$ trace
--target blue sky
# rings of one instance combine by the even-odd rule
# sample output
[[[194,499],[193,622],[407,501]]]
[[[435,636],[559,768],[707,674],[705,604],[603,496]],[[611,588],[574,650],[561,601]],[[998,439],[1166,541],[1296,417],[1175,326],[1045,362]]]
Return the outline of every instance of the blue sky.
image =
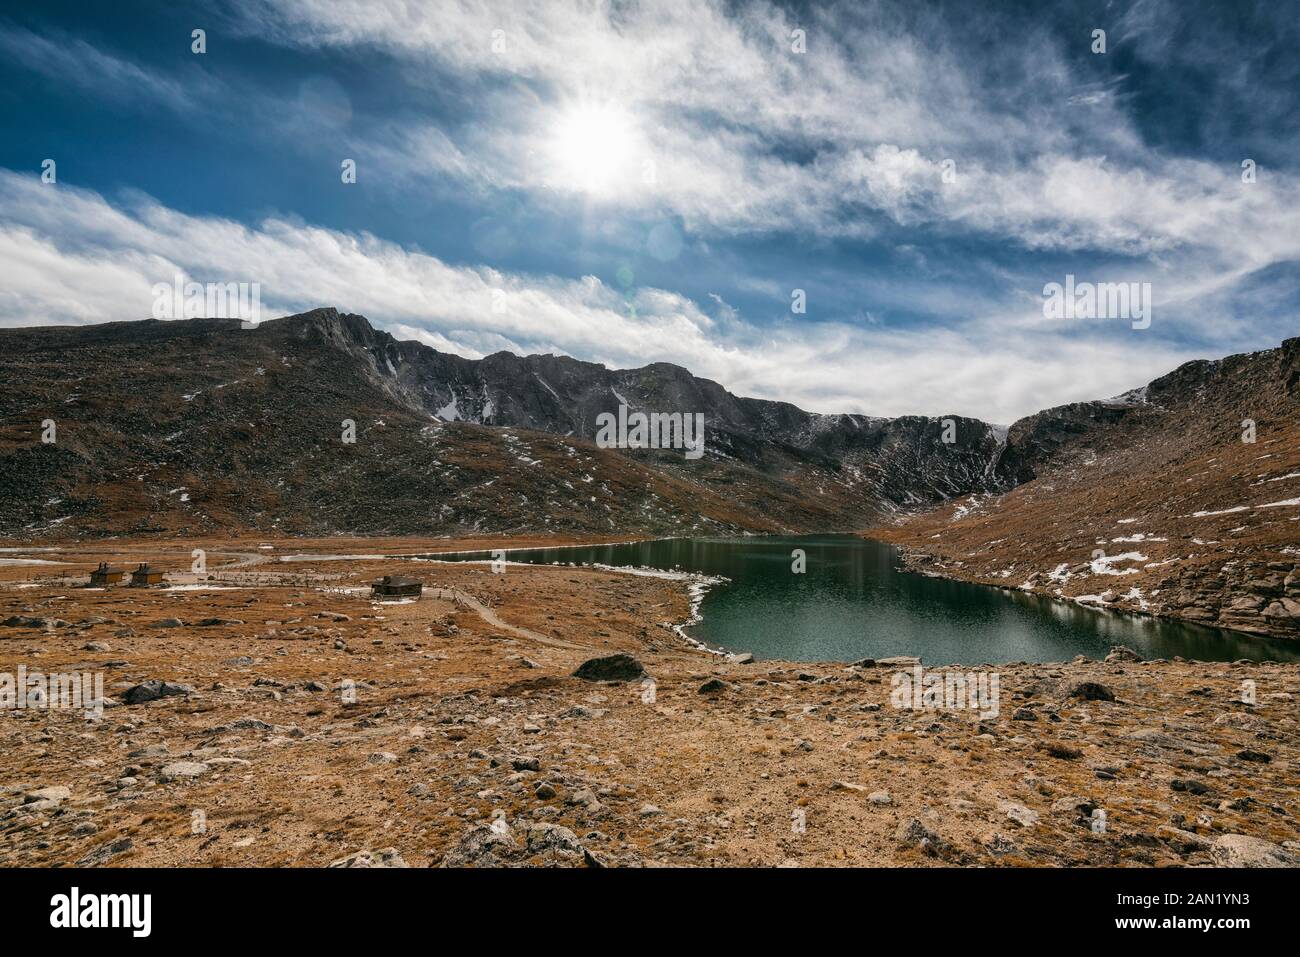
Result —
[[[251,0],[241,3],[42,3],[0,15],[0,321],[2,326],[147,318],[155,282],[259,282],[265,316],[328,305],[363,314],[394,334],[473,357],[499,350],[564,353],[614,366],[674,361],[733,390],[828,412],[970,414],[1003,423],[1051,404],[1119,394],[1189,359],[1269,347],[1299,331],[1300,237],[1298,5],[1182,2],[877,4],[454,2]],[[1150,282],[1154,306],[1150,329],[1113,319],[1046,319],[1042,288],[1069,275],[1093,282]],[[206,53],[191,52],[193,29],[206,30]],[[354,159],[358,181],[343,183],[339,164]],[[44,159],[56,160],[56,183],[41,182]],[[791,312],[794,290],[804,290],[806,312]],[[1244,159],[1256,162],[1256,181],[1242,182]],[[1106,31],[1106,52],[1093,52],[1095,30]]]

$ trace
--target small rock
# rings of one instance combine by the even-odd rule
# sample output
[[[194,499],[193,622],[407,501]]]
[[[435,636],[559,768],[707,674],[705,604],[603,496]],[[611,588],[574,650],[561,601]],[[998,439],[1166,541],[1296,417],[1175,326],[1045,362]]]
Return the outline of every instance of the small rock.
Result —
[[[1115,698],[1112,692],[1105,686],[1097,682],[1085,681],[1072,683],[1067,692],[1068,697],[1091,701],[1103,701],[1114,702]]]
[[[398,853],[394,847],[378,851],[363,850],[333,862],[326,866],[330,868],[405,868],[410,867]]]
[[[1023,827],[1028,828],[1035,826],[1039,819],[1039,814],[1023,805],[1013,802],[1003,802],[999,807],[1006,817]]]
[[[1170,781],[1170,787],[1174,790],[1199,795],[1203,795],[1211,793],[1211,789],[1206,785],[1201,782],[1190,779],[1179,779],[1175,778]]]
[[[50,801],[58,803],[70,798],[71,792],[69,788],[61,786],[50,786],[24,793],[24,803],[29,804],[40,801]]]
[[[159,773],[160,777],[163,781],[170,781],[196,778],[210,771],[210,766],[206,763],[191,761],[177,761],[163,766]]]

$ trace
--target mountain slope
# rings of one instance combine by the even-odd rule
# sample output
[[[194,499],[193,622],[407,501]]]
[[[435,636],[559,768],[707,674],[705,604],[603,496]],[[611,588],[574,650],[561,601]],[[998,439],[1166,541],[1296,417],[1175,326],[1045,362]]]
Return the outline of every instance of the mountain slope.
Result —
[[[456,534],[466,532],[642,533],[647,534],[802,531],[861,528],[904,507],[936,503],[956,494],[1004,487],[994,465],[1001,442],[995,429],[975,420],[954,417],[955,443],[942,441],[943,422],[918,416],[893,420],[810,414],[786,403],[740,398],[678,367],[661,363],[634,370],[614,370],[564,357],[498,355],[468,360],[374,330],[364,318],[322,309],[243,330],[232,320],[155,321],[0,331],[0,534],[24,537],[136,533],[198,534],[223,529],[306,534]],[[699,461],[688,461],[681,450],[601,450],[593,445],[599,413],[616,413],[621,402],[638,411],[699,412],[705,415],[706,453]],[[56,424],[56,442],[41,443],[42,421]],[[355,422],[355,442],[344,442],[344,420]]]
[[[1272,350],[1186,364],[1142,389],[1108,402],[1081,403],[1044,411],[1013,424],[999,468],[1019,485],[1006,494],[972,496],[871,532],[908,548],[912,564],[933,573],[1069,598],[1097,606],[1169,616],[1246,631],[1294,637],[1300,632],[1300,341],[1297,337]]]

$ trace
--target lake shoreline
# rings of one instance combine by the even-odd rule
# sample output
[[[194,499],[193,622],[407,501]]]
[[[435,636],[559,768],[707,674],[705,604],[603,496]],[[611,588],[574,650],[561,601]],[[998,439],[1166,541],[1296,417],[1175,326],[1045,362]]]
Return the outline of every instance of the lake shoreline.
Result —
[[[1173,616],[1110,613],[1138,609],[1067,599],[1040,590],[1008,587],[1006,583],[969,579],[929,564],[911,547],[861,532],[812,535],[676,537],[580,546],[510,549],[512,562],[659,570],[663,574],[721,575],[726,581],[714,583],[678,630],[686,642],[698,642],[710,652],[754,655],[757,659],[849,662],[867,656],[917,655],[930,662],[946,665],[974,661],[1064,661],[1079,654],[1099,659],[1113,643],[1127,645],[1144,657],[1215,661],[1249,659],[1300,660],[1300,648],[1282,647],[1273,639]],[[936,639],[933,622],[922,628],[907,616],[918,601],[918,612],[933,615],[932,607],[954,605]],[[900,626],[918,640],[895,637],[885,647],[858,639],[858,630],[874,635]],[[784,574],[781,564],[802,553],[816,578]],[[438,553],[438,560],[483,561],[487,553],[477,549]],[[969,590],[956,593],[915,585],[914,580],[948,581]],[[861,595],[856,605],[845,600],[841,585]],[[973,629],[980,640],[973,654],[965,633]],[[790,640],[772,638],[788,619]],[[1073,616],[1064,620],[1050,608],[1069,607]],[[818,595],[825,594],[835,607],[820,608]],[[749,619],[742,609],[759,601]],[[1065,643],[1066,651],[1054,656],[1051,650]],[[806,586],[822,590],[806,598]],[[1150,622],[1160,622],[1162,629],[1152,633]],[[1027,606],[1022,595],[1036,600]]]

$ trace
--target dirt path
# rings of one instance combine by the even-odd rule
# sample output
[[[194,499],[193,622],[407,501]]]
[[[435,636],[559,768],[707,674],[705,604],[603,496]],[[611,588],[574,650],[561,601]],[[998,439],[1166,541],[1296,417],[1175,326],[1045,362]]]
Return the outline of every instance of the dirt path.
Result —
[[[511,625],[504,621],[490,608],[477,599],[456,589],[438,588],[428,588],[425,592],[435,597],[451,600],[472,610],[492,627],[526,639],[552,647],[574,650],[581,648],[575,644],[546,636],[531,630]]]

